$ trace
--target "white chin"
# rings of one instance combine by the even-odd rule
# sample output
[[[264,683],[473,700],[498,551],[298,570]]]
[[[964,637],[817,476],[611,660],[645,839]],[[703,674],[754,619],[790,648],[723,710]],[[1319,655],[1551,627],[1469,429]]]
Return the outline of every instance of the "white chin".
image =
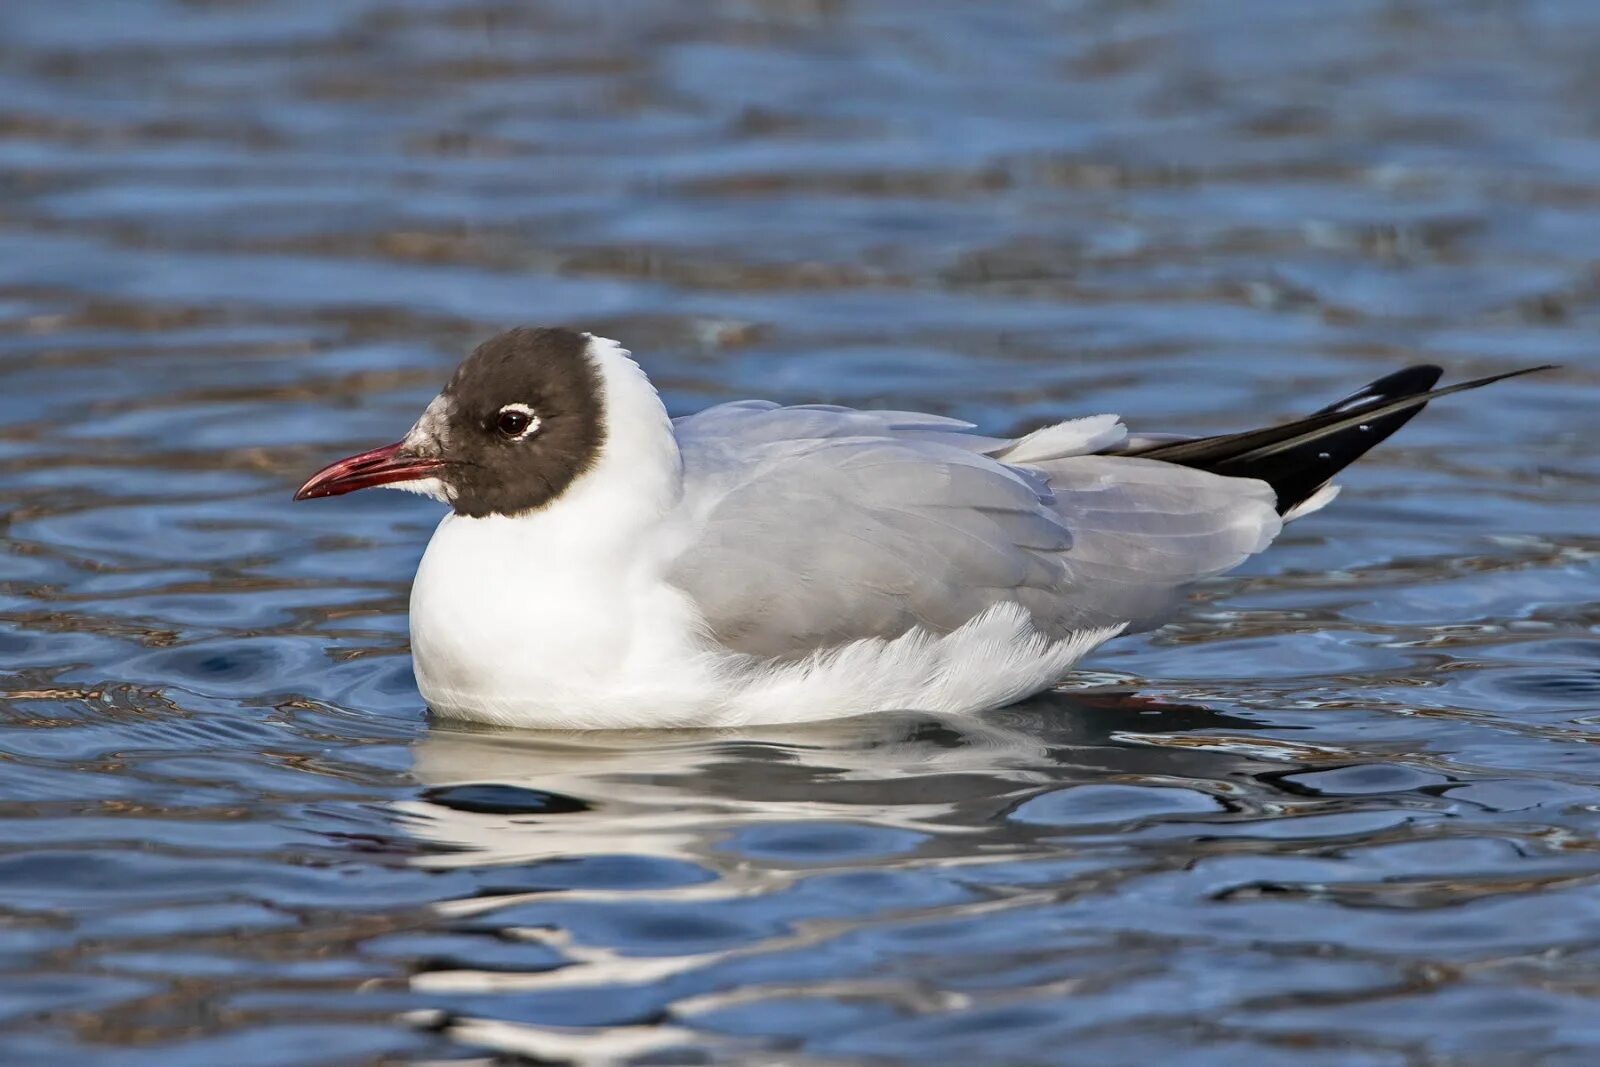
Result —
[[[387,483],[382,488],[404,491],[432,498],[443,503],[450,503],[450,497],[444,483],[436,477],[428,477]]]

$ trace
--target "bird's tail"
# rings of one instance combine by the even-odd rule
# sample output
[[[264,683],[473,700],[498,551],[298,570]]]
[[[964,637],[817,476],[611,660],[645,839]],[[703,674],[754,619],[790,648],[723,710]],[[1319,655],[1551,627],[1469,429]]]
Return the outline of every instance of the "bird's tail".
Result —
[[[1537,371],[1553,369],[1552,365],[1532,367],[1480,378],[1439,389],[1432,389],[1443,372],[1439,366],[1423,364],[1406,368],[1379,379],[1339,401],[1298,420],[1258,430],[1160,444],[1137,452],[1142,458],[1157,459],[1226,476],[1252,478],[1267,482],[1276,491],[1278,513],[1286,514],[1324,488],[1333,476],[1399,429],[1433,399]]]

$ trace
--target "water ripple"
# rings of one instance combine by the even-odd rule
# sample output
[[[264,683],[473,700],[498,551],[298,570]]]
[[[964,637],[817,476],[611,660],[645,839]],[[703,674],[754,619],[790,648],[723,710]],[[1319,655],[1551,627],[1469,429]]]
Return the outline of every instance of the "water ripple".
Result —
[[[0,1061],[159,1065],[548,1061],[1432,1064],[1591,1063],[1600,1049],[1600,786],[1600,655],[1595,244],[1600,216],[1590,4],[1035,4],[937,9],[891,0],[607,8],[570,2],[134,3],[95,10],[11,0],[0,22]],[[399,434],[468,344],[509,324],[571,321],[629,341],[679,411],[737,396],[925,408],[1015,432],[1063,414],[1113,410],[1155,428],[1208,433],[1320,403],[1407,360],[1436,360],[1458,377],[1556,361],[1566,370],[1430,411],[1353,473],[1345,497],[1238,574],[1207,584],[1175,626],[1108,646],[1069,691],[971,720],[906,714],[754,733],[518,735],[427,722],[405,656],[407,581],[437,513],[428,502],[377,493],[291,508],[292,486],[328,458]]]

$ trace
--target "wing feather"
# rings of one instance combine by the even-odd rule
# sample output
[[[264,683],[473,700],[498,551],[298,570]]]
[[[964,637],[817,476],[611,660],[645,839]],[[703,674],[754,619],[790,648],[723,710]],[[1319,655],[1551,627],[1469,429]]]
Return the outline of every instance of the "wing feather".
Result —
[[[1049,636],[1118,623],[1149,624],[1167,610],[1186,582],[1229,569],[1268,544],[1279,528],[1272,490],[1263,483],[1130,456],[1092,454],[1125,441],[1118,420],[1103,415],[1047,428],[1015,442],[972,434],[968,422],[909,412],[866,412],[826,406],[781,407],[760,401],[720,405],[675,423],[684,462],[686,511],[693,528],[671,578],[697,601],[714,635],[730,648],[765,656],[792,656],[866,637],[894,638],[915,627],[947,633],[998,603],[1019,602]]]

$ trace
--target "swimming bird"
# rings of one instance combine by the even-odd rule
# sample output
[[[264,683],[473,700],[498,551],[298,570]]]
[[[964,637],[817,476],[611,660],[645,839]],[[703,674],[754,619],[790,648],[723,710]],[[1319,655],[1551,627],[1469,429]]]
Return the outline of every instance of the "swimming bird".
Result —
[[[1529,368],[1434,389],[1442,369],[1422,364],[1397,371],[1303,418],[1258,430],[1191,439],[1130,432],[1115,414],[1099,414],[1053,424],[1016,439],[981,435],[966,421],[912,412],[736,400],[673,420],[646,374],[618,342],[567,328],[518,328],[489,339],[469,355],[401,441],[329,464],[301,486],[295,499],[333,496],[376,485],[422,493],[449,505],[420,562],[410,599],[414,675],[426,704],[439,716],[535,728],[709,727],[798,722],[892,709],[963,713],[1006,705],[1059,684],[1086,653],[1118,634],[1159,625],[1193,581],[1228,571],[1270,544],[1284,524],[1326,506],[1337,491],[1330,478],[1403,425],[1432,399],[1542,368]]]

